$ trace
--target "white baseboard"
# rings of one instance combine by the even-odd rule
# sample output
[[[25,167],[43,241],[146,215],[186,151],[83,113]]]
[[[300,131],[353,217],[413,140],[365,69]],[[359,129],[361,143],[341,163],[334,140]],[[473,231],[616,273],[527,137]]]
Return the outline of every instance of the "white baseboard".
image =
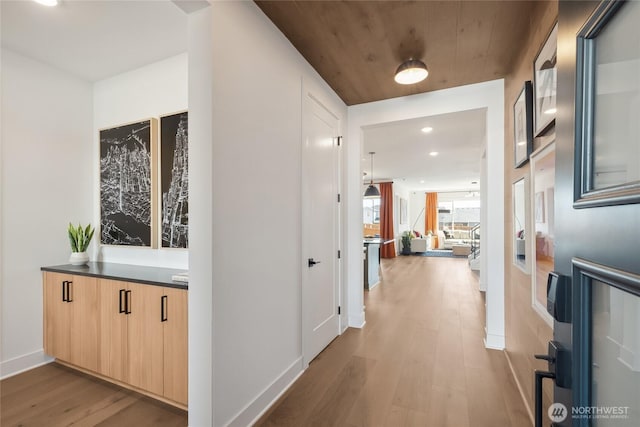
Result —
[[[366,322],[365,321],[364,312],[362,312],[356,315],[349,315],[348,318],[348,325],[349,327],[358,328],[363,328]]]
[[[302,356],[283,372],[252,401],[241,410],[230,422],[225,425],[228,427],[244,427],[253,425],[290,387],[299,377],[304,371],[302,364]]]
[[[0,363],[0,379],[4,379],[21,373],[45,364],[51,363],[54,359],[46,355],[42,349],[34,352],[7,360]]]
[[[531,422],[531,426],[535,424],[535,420],[533,412],[525,395],[524,390],[517,376],[513,365],[508,352],[505,349],[504,353],[510,370],[516,384],[518,390],[526,409],[528,415]]]
[[[503,335],[487,334],[484,340],[485,347],[489,349],[500,350],[505,350],[505,338]]]

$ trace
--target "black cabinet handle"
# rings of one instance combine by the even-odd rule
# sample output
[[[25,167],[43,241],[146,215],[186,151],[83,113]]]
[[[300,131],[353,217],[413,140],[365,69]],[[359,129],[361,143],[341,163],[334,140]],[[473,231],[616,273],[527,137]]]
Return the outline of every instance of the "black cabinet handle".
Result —
[[[167,321],[167,307],[168,295],[167,297],[166,295],[161,297],[161,322],[163,322]]]
[[[125,289],[120,289],[119,292],[119,313],[125,313],[124,302],[125,293]]]
[[[70,281],[62,281],[62,301],[65,302],[71,302],[73,301],[71,295],[71,286],[69,286],[73,283]]]
[[[67,281],[67,302],[73,302],[73,289],[72,285],[74,283],[71,281]]]
[[[131,290],[126,290],[125,293],[125,314],[130,314],[131,312]]]

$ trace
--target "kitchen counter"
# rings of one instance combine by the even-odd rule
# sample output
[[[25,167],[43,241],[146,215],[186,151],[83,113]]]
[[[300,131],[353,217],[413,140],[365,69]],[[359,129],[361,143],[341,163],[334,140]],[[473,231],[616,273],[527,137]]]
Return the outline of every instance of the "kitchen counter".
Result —
[[[366,245],[374,244],[381,245],[384,243],[382,238],[364,238],[363,240],[363,244]]]
[[[184,273],[185,270],[123,264],[98,262],[90,262],[86,265],[77,266],[68,264],[62,265],[41,267],[41,271],[46,271],[116,280],[182,289],[188,289],[188,284],[184,282],[173,281],[171,278],[174,274]]]
[[[364,288],[369,290],[374,288],[379,282],[380,246],[385,242],[380,238],[366,238],[363,240],[364,256],[363,274],[364,284]]]

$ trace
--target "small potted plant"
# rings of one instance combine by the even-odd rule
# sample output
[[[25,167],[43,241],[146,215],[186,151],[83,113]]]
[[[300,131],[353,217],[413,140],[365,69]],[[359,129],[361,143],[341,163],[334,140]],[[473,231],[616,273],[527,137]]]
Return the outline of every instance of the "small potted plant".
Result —
[[[75,265],[81,265],[85,264],[89,261],[89,257],[86,251],[94,234],[95,229],[89,223],[84,229],[80,224],[76,227],[69,223],[68,232],[69,239],[71,246],[72,253],[69,260],[70,264]]]
[[[405,255],[410,255],[411,253],[411,239],[412,239],[414,235],[412,234],[414,233],[409,230],[402,232],[402,238],[401,236],[402,244],[402,254]]]

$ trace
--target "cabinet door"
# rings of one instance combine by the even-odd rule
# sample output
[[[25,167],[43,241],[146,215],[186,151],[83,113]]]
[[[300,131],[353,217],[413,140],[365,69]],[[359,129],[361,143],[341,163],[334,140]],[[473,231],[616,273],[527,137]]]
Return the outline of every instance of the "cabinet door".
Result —
[[[161,320],[161,307],[163,292],[163,287],[130,283],[129,288],[130,292],[128,296],[129,303],[128,328],[129,384],[159,395],[163,395],[163,324]]]
[[[98,372],[106,376],[124,382],[128,382],[127,316],[125,312],[125,299],[129,284],[125,282],[102,279],[98,281],[100,304],[100,351]]]
[[[68,304],[70,309],[70,356],[67,362],[96,372],[98,368],[98,355],[99,335],[98,331],[99,319],[99,298],[96,278],[74,275],[69,286]]]
[[[45,353],[53,357],[68,361],[70,358],[70,333],[69,329],[70,321],[70,314],[69,303],[63,301],[63,290],[65,286],[65,282],[73,280],[72,276],[56,273],[48,272],[44,272],[43,276],[44,288],[44,349]]]
[[[164,396],[169,399],[187,405],[188,377],[188,311],[187,290],[164,288],[164,325]]]

